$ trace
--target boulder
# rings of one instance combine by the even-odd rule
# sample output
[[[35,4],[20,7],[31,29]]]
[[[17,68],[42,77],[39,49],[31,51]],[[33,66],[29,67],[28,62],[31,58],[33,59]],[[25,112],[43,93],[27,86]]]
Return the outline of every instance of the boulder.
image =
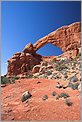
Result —
[[[40,65],[35,65],[32,70],[33,73],[35,73],[39,72],[40,68]]]
[[[48,98],[47,94],[46,96],[45,94],[42,98],[43,100],[47,100]]]
[[[22,96],[21,101],[23,102],[30,98],[32,96],[29,91],[27,91],[23,93]]]
[[[30,43],[26,45],[23,51],[23,52],[27,53],[31,53],[34,52],[33,44],[31,43]]]
[[[48,65],[47,67],[48,69],[52,69],[54,67],[52,65]]]
[[[39,72],[45,71],[46,70],[46,66],[42,66],[42,68],[41,66]]]

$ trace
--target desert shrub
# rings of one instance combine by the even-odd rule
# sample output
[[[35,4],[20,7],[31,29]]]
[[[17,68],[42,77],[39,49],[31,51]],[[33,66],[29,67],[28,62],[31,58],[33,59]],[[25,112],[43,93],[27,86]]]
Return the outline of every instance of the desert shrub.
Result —
[[[29,70],[32,70],[34,66],[35,65],[31,65],[30,67],[29,65]]]
[[[79,58],[81,57],[81,53],[79,52],[75,58],[72,60],[74,61]]]
[[[35,77],[35,79],[39,77],[37,76],[33,76],[34,79]]]
[[[56,62],[56,58],[54,58],[50,63],[50,64],[54,64]]]
[[[54,62],[56,61],[56,58],[55,58],[51,61]]]
[[[21,77],[15,76],[10,78],[2,77],[1,78],[1,84],[14,83],[15,83],[15,80],[17,80]]]
[[[64,99],[68,97],[71,97],[66,93],[62,93],[58,96],[61,98],[63,97]]]
[[[5,77],[1,77],[1,84],[7,84],[9,79]]]
[[[64,69],[60,72],[64,75],[67,75],[67,71]]]
[[[73,105],[73,101],[72,103],[70,99],[65,99],[65,104],[68,106],[72,106]]]
[[[79,52],[76,57],[77,58],[79,58],[81,55],[81,53]]]
[[[29,79],[27,78],[32,78],[34,76],[31,74],[24,77],[26,78]]]
[[[11,78],[10,77],[10,82],[13,83],[15,83],[15,80],[17,80],[21,77],[15,76]]]
[[[44,100],[48,99],[48,95],[45,95],[41,98]]]
[[[51,71],[46,71],[48,72],[45,74],[50,75],[53,73]]]
[[[48,62],[46,60],[43,65],[44,66],[48,66]]]
[[[57,94],[54,90],[52,93],[52,96],[56,96]]]
[[[78,80],[77,76],[75,75],[70,78],[70,82],[77,82]]]
[[[78,89],[79,83],[78,82],[74,84],[73,83],[69,83],[68,86],[69,88],[70,86],[73,90]]]
[[[22,79],[26,78],[26,76],[21,76]]]
[[[57,95],[56,98],[56,100],[59,100],[60,96],[61,95]]]
[[[41,71],[43,75],[45,73],[45,69],[44,69]]]
[[[64,78],[68,78],[68,77],[67,73],[65,76],[64,74]]]
[[[21,77],[17,76],[13,76],[15,77],[11,77],[14,78],[16,80],[17,80]]]
[[[45,75],[41,76],[44,78],[49,78]]]
[[[64,64],[57,64],[55,68],[56,68],[57,71],[61,71],[61,70],[69,68]]]
[[[15,80],[17,80],[21,77],[15,76],[9,79],[10,83],[15,83]]]

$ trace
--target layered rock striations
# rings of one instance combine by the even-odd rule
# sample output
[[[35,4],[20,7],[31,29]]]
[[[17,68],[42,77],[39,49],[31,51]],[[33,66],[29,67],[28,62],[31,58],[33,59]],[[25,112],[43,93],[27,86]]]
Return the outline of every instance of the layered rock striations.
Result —
[[[19,52],[13,55],[8,61],[8,69],[7,76],[11,76],[16,75],[28,73],[34,65],[40,64],[41,61],[47,57],[44,57],[36,53],[36,51],[42,47],[46,44],[51,43],[56,46],[60,48],[62,51],[66,52],[72,50],[76,50],[81,47],[81,23],[79,22],[75,22],[77,23],[74,23],[68,26],[64,26],[51,33],[44,37],[40,39],[34,44],[30,43],[27,45],[25,47],[22,52]]]

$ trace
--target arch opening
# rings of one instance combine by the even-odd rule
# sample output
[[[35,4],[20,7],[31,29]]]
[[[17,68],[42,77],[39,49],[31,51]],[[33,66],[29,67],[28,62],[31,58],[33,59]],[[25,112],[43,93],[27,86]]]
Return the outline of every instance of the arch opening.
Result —
[[[49,43],[47,44],[46,44],[37,51],[37,53],[43,56],[57,56],[64,53],[60,48],[50,43]]]

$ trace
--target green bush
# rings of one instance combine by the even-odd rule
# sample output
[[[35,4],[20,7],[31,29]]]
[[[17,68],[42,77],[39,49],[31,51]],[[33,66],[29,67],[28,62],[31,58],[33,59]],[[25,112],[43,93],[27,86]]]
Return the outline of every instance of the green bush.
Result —
[[[13,77],[15,80],[17,80],[21,77],[18,76]]]
[[[15,80],[17,80],[21,77],[15,76],[11,78],[10,77],[10,82],[13,83],[15,83]]]
[[[74,90],[78,89],[79,83],[78,82],[74,84],[72,83],[70,83],[69,82],[68,87],[70,87]]]
[[[35,65],[31,65],[30,67],[29,65],[29,70],[32,70],[34,66]]]
[[[54,58],[50,63],[50,64],[54,64],[56,62],[56,58]]]
[[[70,78],[70,82],[77,82],[78,80],[77,76],[75,75],[71,77]]]
[[[5,77],[1,77],[1,84],[7,84],[9,79]]]
[[[56,68],[57,71],[61,71],[61,70],[69,68],[64,64],[60,64],[58,63],[55,68]]]
[[[63,97],[64,99],[68,97],[71,97],[66,93],[62,93],[58,96],[61,98]]]
[[[57,94],[54,90],[52,93],[52,96],[56,96]]]
[[[59,100],[60,96],[61,95],[57,95],[56,98],[56,100]]]
[[[50,75],[53,73],[51,71],[46,71],[48,72],[45,74]]]
[[[37,76],[33,76],[34,79],[35,77],[35,79],[39,77]]]
[[[43,75],[43,78],[49,78],[45,75]]]
[[[79,58],[81,55],[81,53],[77,53],[79,54],[75,57]]]
[[[78,55],[72,60],[75,60],[81,57],[81,53],[76,54]]]
[[[48,66],[48,62],[46,60],[44,63],[44,66]]]
[[[65,99],[65,104],[68,106],[72,106],[73,102],[70,101],[70,99]]]
[[[28,79],[33,77],[32,73],[31,75],[28,75],[24,77]]]

